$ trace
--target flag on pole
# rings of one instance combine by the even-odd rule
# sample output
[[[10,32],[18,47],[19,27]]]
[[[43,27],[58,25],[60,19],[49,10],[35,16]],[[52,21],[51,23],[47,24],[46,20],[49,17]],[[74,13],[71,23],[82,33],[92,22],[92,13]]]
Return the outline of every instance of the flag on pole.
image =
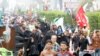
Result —
[[[64,26],[64,18],[62,17],[60,18],[55,18],[53,21],[55,25],[60,26],[62,27],[63,33],[65,31]]]
[[[60,18],[55,18],[53,21],[53,23],[57,22],[59,19]]]
[[[88,17],[85,15],[85,10],[84,12],[83,6],[81,6],[78,11],[76,15],[76,21],[78,25],[82,28],[85,27],[83,26],[89,27]]]
[[[40,19],[43,23],[44,22],[46,21],[46,17],[45,16]]]

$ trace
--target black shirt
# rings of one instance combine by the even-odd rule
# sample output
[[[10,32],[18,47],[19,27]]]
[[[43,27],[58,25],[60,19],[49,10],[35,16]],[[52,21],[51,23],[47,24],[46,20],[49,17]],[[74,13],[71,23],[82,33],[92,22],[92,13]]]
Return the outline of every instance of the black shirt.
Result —
[[[69,45],[70,41],[70,36],[64,36],[66,35],[62,36],[59,38],[59,36],[57,40],[59,41],[56,41],[60,44],[63,40],[64,41]]]
[[[72,38],[72,43],[74,44],[74,48],[76,51],[77,47],[79,47],[80,37],[78,36],[74,36],[74,38]]]
[[[89,44],[88,40],[85,38],[82,39],[81,38],[79,43],[80,51],[85,51],[83,50],[87,49],[87,45]]]

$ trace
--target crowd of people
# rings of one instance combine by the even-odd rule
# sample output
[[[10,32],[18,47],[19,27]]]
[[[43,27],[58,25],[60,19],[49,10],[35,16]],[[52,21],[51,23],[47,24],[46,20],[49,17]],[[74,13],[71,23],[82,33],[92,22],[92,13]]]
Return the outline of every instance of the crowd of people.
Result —
[[[18,56],[86,56],[84,55],[93,56],[91,55],[96,56],[100,56],[100,32],[99,30],[95,30],[89,34],[88,35],[88,30],[85,25],[83,28],[79,27],[75,28],[75,30],[71,32],[70,31],[69,29],[65,29],[65,31],[63,31],[61,25],[57,26],[54,24],[50,25],[47,21],[41,21],[36,18],[32,19],[28,17],[29,18],[22,16],[16,16],[12,17],[8,16],[6,17],[5,15],[4,19],[5,23],[4,21],[5,24],[7,19],[8,20],[9,19],[10,22],[10,27],[13,27],[14,28],[16,32],[15,43],[15,48],[14,50],[15,56],[17,55]],[[10,18],[12,19],[10,19],[8,18]]]

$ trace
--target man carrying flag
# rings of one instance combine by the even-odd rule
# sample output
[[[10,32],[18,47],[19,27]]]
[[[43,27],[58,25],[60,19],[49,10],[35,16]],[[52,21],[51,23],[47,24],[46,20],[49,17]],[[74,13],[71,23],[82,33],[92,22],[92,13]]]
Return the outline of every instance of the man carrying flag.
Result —
[[[76,16],[76,21],[78,26],[84,30],[82,31],[85,31],[86,32],[87,30],[87,35],[89,35],[90,29],[88,18],[85,13],[85,8],[86,8],[88,4],[87,3],[83,6],[81,5],[78,10]]]
[[[89,36],[90,29],[89,28],[89,24],[88,17],[86,16],[84,8],[86,8],[87,4],[83,6],[81,5],[78,10],[76,16],[76,21],[78,26],[82,29],[83,33],[86,37],[90,45],[91,44],[92,44],[91,40]]]

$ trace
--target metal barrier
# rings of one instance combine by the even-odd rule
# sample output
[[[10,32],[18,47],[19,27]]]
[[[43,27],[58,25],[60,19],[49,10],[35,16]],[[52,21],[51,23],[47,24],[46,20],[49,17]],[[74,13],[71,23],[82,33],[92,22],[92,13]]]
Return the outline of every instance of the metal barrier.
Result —
[[[100,56],[100,49],[96,49],[95,52],[94,56]]]
[[[84,51],[80,51],[79,54],[79,56],[88,56],[86,55],[91,56],[95,56],[95,52]]]

